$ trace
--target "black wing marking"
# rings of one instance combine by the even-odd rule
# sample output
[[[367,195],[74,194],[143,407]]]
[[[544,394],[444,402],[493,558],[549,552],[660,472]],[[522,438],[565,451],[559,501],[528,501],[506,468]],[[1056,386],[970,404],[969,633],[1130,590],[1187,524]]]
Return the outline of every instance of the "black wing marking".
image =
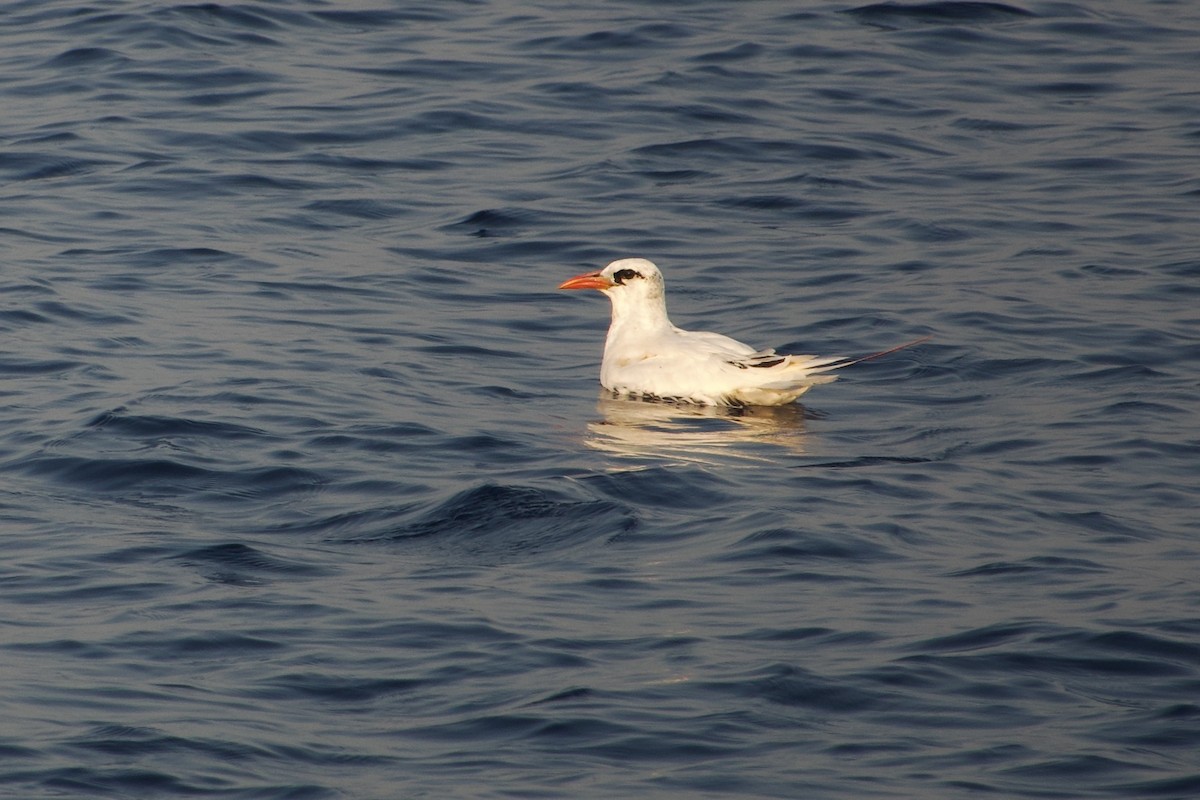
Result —
[[[728,363],[740,369],[755,368],[768,368],[776,366],[784,362],[788,358],[785,356],[780,356],[773,350],[765,350],[754,353],[742,359],[734,360],[729,360]]]

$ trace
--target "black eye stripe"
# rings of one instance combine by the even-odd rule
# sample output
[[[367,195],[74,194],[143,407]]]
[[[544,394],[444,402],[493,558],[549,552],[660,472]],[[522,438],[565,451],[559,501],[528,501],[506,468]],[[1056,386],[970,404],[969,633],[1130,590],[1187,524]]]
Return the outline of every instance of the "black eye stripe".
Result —
[[[642,278],[641,274],[632,269],[622,269],[614,274],[613,279],[615,284],[624,284],[626,280],[634,278]]]

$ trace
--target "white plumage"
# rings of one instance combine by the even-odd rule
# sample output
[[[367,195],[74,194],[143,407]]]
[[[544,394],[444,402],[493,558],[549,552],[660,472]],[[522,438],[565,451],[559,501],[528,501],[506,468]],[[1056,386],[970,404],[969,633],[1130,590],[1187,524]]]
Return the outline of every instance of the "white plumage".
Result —
[[[601,270],[571,278],[560,285],[560,289],[598,289],[612,301],[612,320],[607,336],[601,371],[601,384],[618,395],[710,405],[782,405],[790,403],[815,385],[833,382],[837,376],[828,373],[865,359],[830,358],[807,355],[779,355],[773,350],[760,350],[718,333],[685,331],[673,325],[667,316],[664,278],[655,263],[638,257],[614,261]]]

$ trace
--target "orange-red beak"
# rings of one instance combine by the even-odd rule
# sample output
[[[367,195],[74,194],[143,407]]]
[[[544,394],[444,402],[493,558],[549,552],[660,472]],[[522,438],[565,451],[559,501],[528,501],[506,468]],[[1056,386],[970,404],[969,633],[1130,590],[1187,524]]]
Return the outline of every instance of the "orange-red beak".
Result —
[[[580,275],[569,279],[561,284],[558,289],[591,289],[604,290],[610,288],[615,285],[612,281],[604,277],[598,271]]]

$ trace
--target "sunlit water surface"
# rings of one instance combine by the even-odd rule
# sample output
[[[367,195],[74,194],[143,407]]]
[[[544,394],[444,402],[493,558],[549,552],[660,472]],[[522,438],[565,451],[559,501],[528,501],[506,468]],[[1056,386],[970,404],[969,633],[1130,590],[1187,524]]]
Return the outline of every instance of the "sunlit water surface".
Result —
[[[1200,795],[1200,545],[1197,540],[1200,340],[1200,9],[1190,2],[871,5],[764,2],[609,3],[592,9],[532,2],[178,4],[28,0],[0,5],[0,794],[13,797],[414,798],[419,797],[1188,798]],[[554,291],[561,279],[624,255],[653,258],[666,272],[674,321],[787,351],[860,355],[929,334],[932,342],[851,369],[792,408],[731,411],[610,400],[596,383],[608,307],[602,297]]]

